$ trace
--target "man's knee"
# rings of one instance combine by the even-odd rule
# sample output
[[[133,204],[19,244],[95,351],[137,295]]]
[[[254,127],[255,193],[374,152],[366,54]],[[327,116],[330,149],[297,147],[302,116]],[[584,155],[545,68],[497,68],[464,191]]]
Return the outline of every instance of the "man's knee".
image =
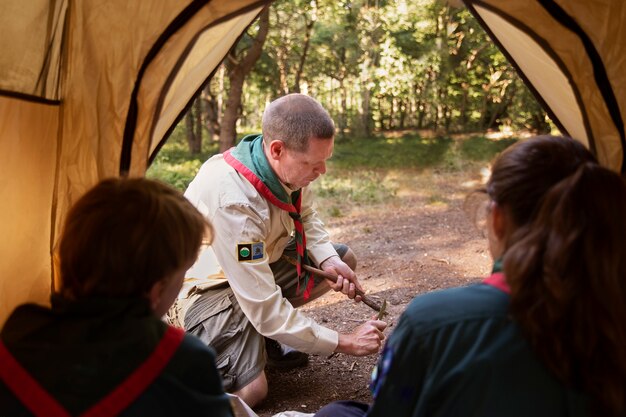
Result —
[[[341,257],[342,261],[346,263],[353,271],[356,270],[357,264],[357,260],[356,256],[353,251],[349,248],[348,248],[345,254]]]
[[[265,373],[266,372],[262,371],[257,378],[256,378],[239,390],[233,393],[242,399],[249,407],[253,408],[259,404],[267,397],[268,391],[268,384]]]

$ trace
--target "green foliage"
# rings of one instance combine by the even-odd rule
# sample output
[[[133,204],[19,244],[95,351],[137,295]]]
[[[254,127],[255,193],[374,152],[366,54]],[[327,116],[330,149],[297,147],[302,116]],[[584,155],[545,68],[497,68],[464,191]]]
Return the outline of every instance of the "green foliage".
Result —
[[[243,89],[238,129],[259,129],[261,113],[268,102],[284,94],[301,92],[319,99],[336,122],[338,142],[360,135],[368,136],[373,132],[429,129],[448,136],[458,133],[524,129],[539,132],[548,132],[553,128],[546,114],[503,55],[466,8],[455,8],[440,0],[278,0],[272,3],[270,11],[270,28],[261,57],[247,78]],[[213,115],[222,113],[230,86],[223,70],[219,70],[210,85]],[[419,148],[426,160],[451,160],[450,166],[456,166],[453,154],[443,152],[445,141],[439,140]],[[259,23],[253,23],[235,48],[237,55],[249,47]],[[216,132],[218,119],[215,115],[211,131]]]
[[[217,153],[219,148],[217,143],[208,143],[204,140],[202,152],[196,155],[190,153],[184,137],[184,128],[180,123],[174,131],[146,172],[146,177],[160,180],[170,184],[179,190],[184,191],[197,172],[204,161],[211,155]]]
[[[433,167],[452,170],[460,169],[470,162],[488,162],[504,149],[517,141],[517,139],[501,139],[497,140],[489,139],[483,136],[473,136],[462,139],[453,139],[447,136],[438,136],[430,138],[422,137],[417,134],[410,133],[397,138],[378,137],[363,139],[352,139],[337,143],[331,163],[331,170],[335,168],[348,170],[355,169],[382,169],[405,168],[423,169]]]
[[[400,167],[423,168],[439,164],[443,161],[443,157],[453,142],[449,137],[424,138],[414,134],[408,134],[397,138],[388,138],[382,137],[362,139],[353,139],[345,141],[336,147],[332,160],[332,164],[344,169],[360,168],[393,168]]]
[[[498,153],[518,140],[514,138],[493,140],[482,136],[454,139],[447,137],[424,138],[416,134],[409,134],[396,138],[374,137],[371,138],[351,139],[337,144],[326,175],[312,184],[321,202],[320,210],[324,217],[340,217],[355,207],[363,205],[372,205],[394,199],[401,185],[411,181],[406,175],[414,175],[416,171],[431,169],[442,171],[455,172],[473,168],[478,163],[483,163],[493,160]],[[426,202],[434,205],[447,204],[447,198],[433,189]]]
[[[336,79],[342,79],[349,75],[354,77],[358,75],[358,65],[362,52],[360,48],[356,16],[358,12],[354,7],[333,7],[334,11],[325,14],[327,19],[318,23],[312,41],[313,47],[316,53],[310,57],[309,62],[318,74],[323,74],[328,77]]]
[[[406,183],[409,175],[417,170],[432,169],[455,172],[470,167],[474,164],[490,161],[500,152],[518,140],[506,139],[494,140],[481,136],[455,139],[443,136],[428,138],[413,133],[394,138],[386,138],[382,136],[366,138],[352,138],[336,143],[333,156],[329,162],[328,173],[313,183],[312,188],[318,197],[318,209],[324,217],[341,217],[356,207],[373,205],[394,199],[402,183]],[[204,152],[198,156],[191,156],[184,148],[184,142],[177,138],[165,144],[146,175],[166,182],[184,192],[204,161],[217,150]],[[446,199],[434,190],[428,200],[428,204],[446,204]]]
[[[398,187],[397,183],[382,170],[371,170],[364,168],[355,170],[331,168],[328,173],[312,184],[312,188],[318,198],[317,208],[324,218],[329,217],[341,217],[355,206],[368,206],[394,199]]]
[[[149,178],[160,180],[169,184],[181,191],[184,191],[200,168],[203,162],[193,159],[173,164],[159,161],[152,164],[146,175]]]
[[[518,140],[513,138],[508,138],[496,140],[492,140],[482,136],[474,136],[460,142],[460,154],[461,158],[473,161],[479,161],[486,162],[490,161],[499,153]]]
[[[313,183],[313,188],[321,198],[334,198],[348,202],[360,204],[360,203],[369,204],[378,203],[393,197],[395,194],[395,185],[387,179],[383,172],[364,169],[357,172],[348,170],[338,170],[328,175],[323,176]]]

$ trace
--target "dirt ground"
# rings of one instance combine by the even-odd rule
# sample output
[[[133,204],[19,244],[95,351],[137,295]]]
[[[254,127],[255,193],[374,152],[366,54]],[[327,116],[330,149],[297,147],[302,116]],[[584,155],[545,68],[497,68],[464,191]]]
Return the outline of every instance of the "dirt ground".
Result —
[[[483,168],[476,166],[462,172],[408,171],[389,173],[403,178],[402,186],[390,202],[366,207],[354,207],[344,216],[325,220],[333,240],[348,244],[359,257],[358,277],[368,294],[380,301],[387,299],[387,335],[392,331],[402,312],[415,295],[443,288],[468,284],[480,280],[490,272],[491,260],[483,232],[476,227],[464,208],[465,196],[481,185]],[[330,358],[312,355],[308,367],[287,371],[268,371],[270,395],[256,410],[260,417],[268,417],[285,409],[311,413],[333,400],[352,399],[367,402],[371,400],[368,385],[371,372],[377,360],[377,356],[355,357],[339,354]],[[338,331],[348,332],[375,313],[363,303],[356,304],[339,294],[331,293],[305,306],[303,310],[319,322]]]

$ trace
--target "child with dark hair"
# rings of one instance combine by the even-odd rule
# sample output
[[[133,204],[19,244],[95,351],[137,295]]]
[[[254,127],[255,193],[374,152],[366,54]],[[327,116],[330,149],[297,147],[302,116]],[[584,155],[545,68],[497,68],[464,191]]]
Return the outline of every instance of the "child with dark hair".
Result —
[[[159,182],[145,179],[109,179],[101,182],[80,198],[68,213],[59,245],[60,287],[51,297],[51,308],[26,303],[15,309],[0,333],[0,415],[7,416],[188,416],[232,417],[232,411],[215,366],[213,351],[197,339],[165,324],[160,318],[172,304],[181,287],[185,271],[193,264],[203,240],[211,239],[212,229],[201,214],[179,192]]]
[[[490,251],[495,261],[492,275],[480,284],[434,292],[416,297],[404,313],[384,349],[372,382],[374,401],[371,406],[349,402],[332,403],[318,412],[315,417],[366,416],[370,417],[447,416],[624,416],[626,412],[626,247],[623,240],[626,235],[626,183],[619,175],[601,167],[583,145],[569,138],[544,136],[518,143],[504,151],[495,162],[485,191],[489,198],[487,220]]]

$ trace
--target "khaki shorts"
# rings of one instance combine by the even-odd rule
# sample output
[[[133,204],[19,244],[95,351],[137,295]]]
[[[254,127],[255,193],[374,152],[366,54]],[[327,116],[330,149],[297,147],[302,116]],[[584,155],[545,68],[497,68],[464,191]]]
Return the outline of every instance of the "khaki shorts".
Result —
[[[255,330],[242,311],[230,287],[226,286],[222,288],[213,288],[199,294],[195,294],[188,299],[178,300],[170,310],[167,317],[171,324],[183,327],[188,333],[193,334],[215,350],[217,368],[222,377],[224,388],[227,392],[236,392],[254,380],[265,368],[266,361],[265,342],[264,337]],[[270,265],[274,275],[276,284],[280,286],[284,297],[288,299],[295,308],[305,303],[302,294],[297,294],[297,286],[298,280],[295,267],[282,259]],[[315,299],[327,292],[330,288],[324,279],[315,276],[315,285],[308,301]],[[348,246],[341,244],[333,244],[341,258],[348,252]],[[283,253],[295,259],[295,243],[290,243]]]

